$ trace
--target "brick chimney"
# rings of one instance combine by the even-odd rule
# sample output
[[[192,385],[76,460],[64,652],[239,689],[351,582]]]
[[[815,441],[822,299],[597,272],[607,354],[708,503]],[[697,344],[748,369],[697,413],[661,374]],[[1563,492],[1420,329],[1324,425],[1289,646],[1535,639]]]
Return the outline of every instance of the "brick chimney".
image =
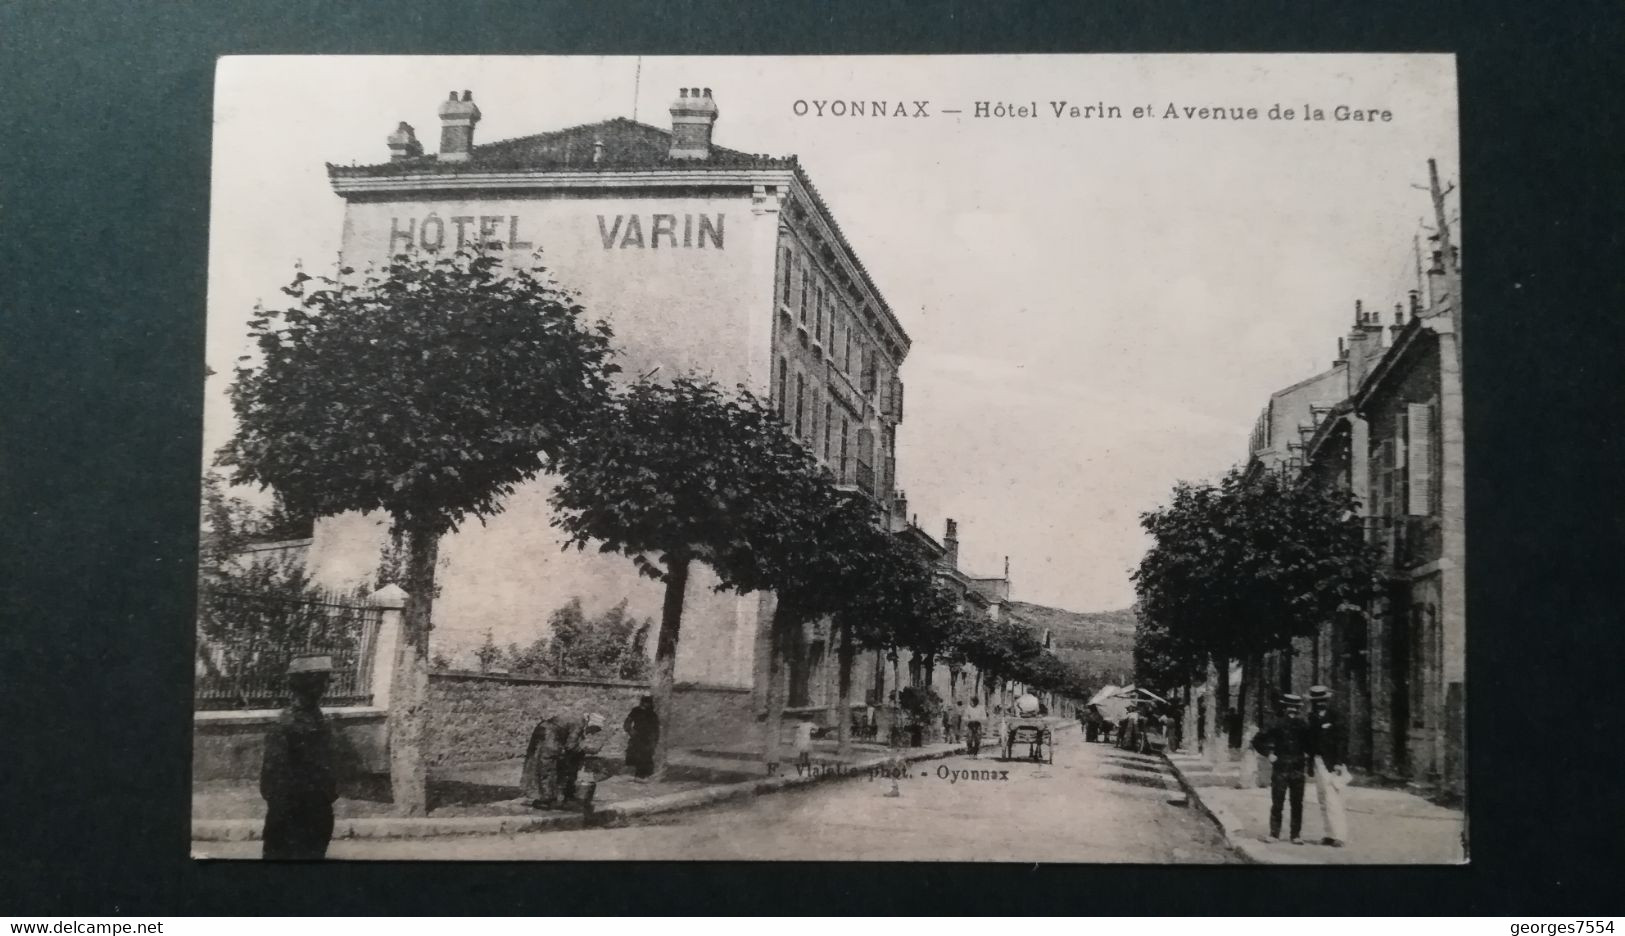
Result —
[[[945,561],[950,569],[958,569],[959,540],[957,534],[957,522],[951,518],[946,521],[946,529],[943,543],[946,550]]]
[[[422,146],[416,137],[414,128],[404,121],[399,123],[397,130],[387,138],[387,143],[391,153],[391,161],[400,161],[420,156],[423,152]]]
[[[1382,338],[1384,329],[1376,319],[1375,313],[1365,313],[1361,300],[1355,300],[1355,322],[1348,338],[1348,382],[1350,395],[1356,391],[1380,354],[1383,346]]]
[[[672,120],[672,142],[669,155],[673,159],[704,159],[710,157],[713,129],[718,117],[718,110],[709,88],[683,88],[670,109]]]
[[[480,109],[472,100],[471,91],[463,90],[460,100],[456,91],[451,91],[448,100],[441,104],[438,111],[442,124],[439,160],[445,162],[463,162],[469,159],[474,143],[474,129],[481,117]]]
[[[1397,339],[1405,324],[1404,306],[1400,303],[1396,303],[1394,307],[1394,323],[1389,327],[1390,337],[1390,343]]]

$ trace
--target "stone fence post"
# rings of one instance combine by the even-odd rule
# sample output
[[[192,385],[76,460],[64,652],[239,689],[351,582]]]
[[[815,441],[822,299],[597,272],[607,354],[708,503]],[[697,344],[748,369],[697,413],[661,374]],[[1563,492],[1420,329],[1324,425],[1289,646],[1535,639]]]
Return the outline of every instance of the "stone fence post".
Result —
[[[373,593],[368,599],[380,608],[380,623],[374,646],[374,656],[371,675],[372,706],[388,710],[403,623],[403,609],[409,593],[391,582]]]

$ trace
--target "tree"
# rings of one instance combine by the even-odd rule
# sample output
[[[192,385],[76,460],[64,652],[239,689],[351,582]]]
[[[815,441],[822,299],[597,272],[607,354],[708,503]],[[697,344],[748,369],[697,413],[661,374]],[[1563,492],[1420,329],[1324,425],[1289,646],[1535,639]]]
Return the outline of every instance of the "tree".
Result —
[[[257,310],[249,325],[260,358],[240,361],[230,393],[238,428],[216,463],[234,467],[233,482],[275,488],[295,514],[322,517],[353,511],[385,513],[406,548],[403,632],[389,719],[392,787],[397,810],[406,816],[426,813],[426,778],[422,751],[429,639],[439,539],[468,519],[492,516],[518,484],[534,478],[605,405],[615,365],[608,326],[586,322],[586,311],[539,268],[503,270],[500,260],[478,252],[460,251],[452,256],[395,256],[382,271],[359,276],[346,267],[334,279],[298,273],[285,292],[292,302],[281,310]]]
[[[898,629],[908,615],[919,613],[934,587],[929,559],[891,534],[879,509],[858,493],[838,490],[826,479],[810,472],[789,477],[783,487],[785,502],[773,528],[755,532],[756,554],[762,577],[777,595],[772,625],[765,757],[770,764],[777,760],[784,699],[781,660],[804,623],[829,616],[838,639],[838,735],[841,752],[850,751],[851,672],[858,646],[889,648],[897,646]]]
[[[1134,680],[1137,685],[1148,687],[1165,694],[1200,680],[1203,676],[1207,659],[1200,647],[1186,635],[1176,634],[1163,624],[1149,618],[1142,608],[1138,608],[1134,645]]]
[[[656,770],[664,768],[670,736],[674,668],[691,565],[698,561],[714,571],[718,590],[745,593],[763,588],[771,571],[763,536],[790,536],[799,519],[796,503],[812,470],[810,455],[785,432],[774,409],[742,387],[730,395],[710,380],[683,376],[667,384],[639,381],[560,460],[562,478],[550,497],[556,512],[553,523],[566,534],[566,549],[596,543],[600,552],[621,554],[632,560],[641,573],[662,583],[665,593],[657,642],[652,691],[661,728],[655,756]]]
[[[475,652],[475,657],[478,668],[481,673],[490,673],[503,656],[503,651],[496,645],[492,631],[488,629],[485,635],[484,641]]]
[[[1218,672],[1219,709],[1228,695],[1229,659],[1239,656],[1256,672],[1262,653],[1287,646],[1293,637],[1307,635],[1341,608],[1360,605],[1372,595],[1378,567],[1376,548],[1366,542],[1351,493],[1315,483],[1298,484],[1275,471],[1250,475],[1235,468],[1216,484],[1178,484],[1168,505],[1141,515],[1141,525],[1154,540],[1134,576],[1147,651],[1169,650],[1180,667],[1193,666],[1196,659],[1210,659]]]

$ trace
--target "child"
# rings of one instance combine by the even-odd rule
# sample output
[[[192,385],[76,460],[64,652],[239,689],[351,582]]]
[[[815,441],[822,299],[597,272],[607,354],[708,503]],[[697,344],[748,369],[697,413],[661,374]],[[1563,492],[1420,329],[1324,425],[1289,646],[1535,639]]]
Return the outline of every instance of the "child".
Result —
[[[804,720],[797,724],[794,744],[799,769],[805,770],[811,767],[810,754],[812,742],[812,735],[815,727],[812,722]]]

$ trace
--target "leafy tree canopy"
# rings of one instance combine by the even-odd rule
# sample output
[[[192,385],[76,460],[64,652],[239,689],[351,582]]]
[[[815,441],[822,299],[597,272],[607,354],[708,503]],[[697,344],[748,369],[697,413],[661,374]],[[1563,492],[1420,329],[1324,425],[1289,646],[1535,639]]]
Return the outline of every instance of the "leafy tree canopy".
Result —
[[[802,528],[807,499],[818,494],[812,456],[784,431],[775,410],[742,386],[730,395],[710,380],[683,375],[668,383],[640,380],[561,457],[562,479],[550,497],[556,511],[552,523],[566,534],[566,548],[596,542],[600,551],[626,555],[649,577],[664,581],[665,571],[654,557],[697,559],[711,566],[723,589],[747,592],[770,586],[774,568],[767,555]]]
[[[536,473],[603,405],[615,366],[608,326],[586,322],[586,312],[540,268],[504,270],[493,256],[464,251],[448,256],[396,256],[383,271],[358,278],[346,267],[336,279],[299,274],[284,291],[293,302],[281,310],[258,309],[249,326],[260,360],[245,356],[230,390],[238,430],[216,461],[234,467],[233,481],[275,488],[293,511],[319,516],[380,509],[424,534],[444,533],[468,517],[496,514],[502,497]]]
[[[1216,484],[1179,484],[1168,505],[1142,515],[1141,524],[1154,541],[1134,575],[1143,623],[1167,633],[1162,649],[1230,656],[1283,647],[1292,637],[1307,634],[1345,605],[1357,605],[1370,596],[1376,577],[1376,551],[1366,542],[1351,493],[1316,484],[1297,484],[1277,473],[1265,472],[1251,476],[1235,468]],[[1146,636],[1153,644],[1162,637]]]

